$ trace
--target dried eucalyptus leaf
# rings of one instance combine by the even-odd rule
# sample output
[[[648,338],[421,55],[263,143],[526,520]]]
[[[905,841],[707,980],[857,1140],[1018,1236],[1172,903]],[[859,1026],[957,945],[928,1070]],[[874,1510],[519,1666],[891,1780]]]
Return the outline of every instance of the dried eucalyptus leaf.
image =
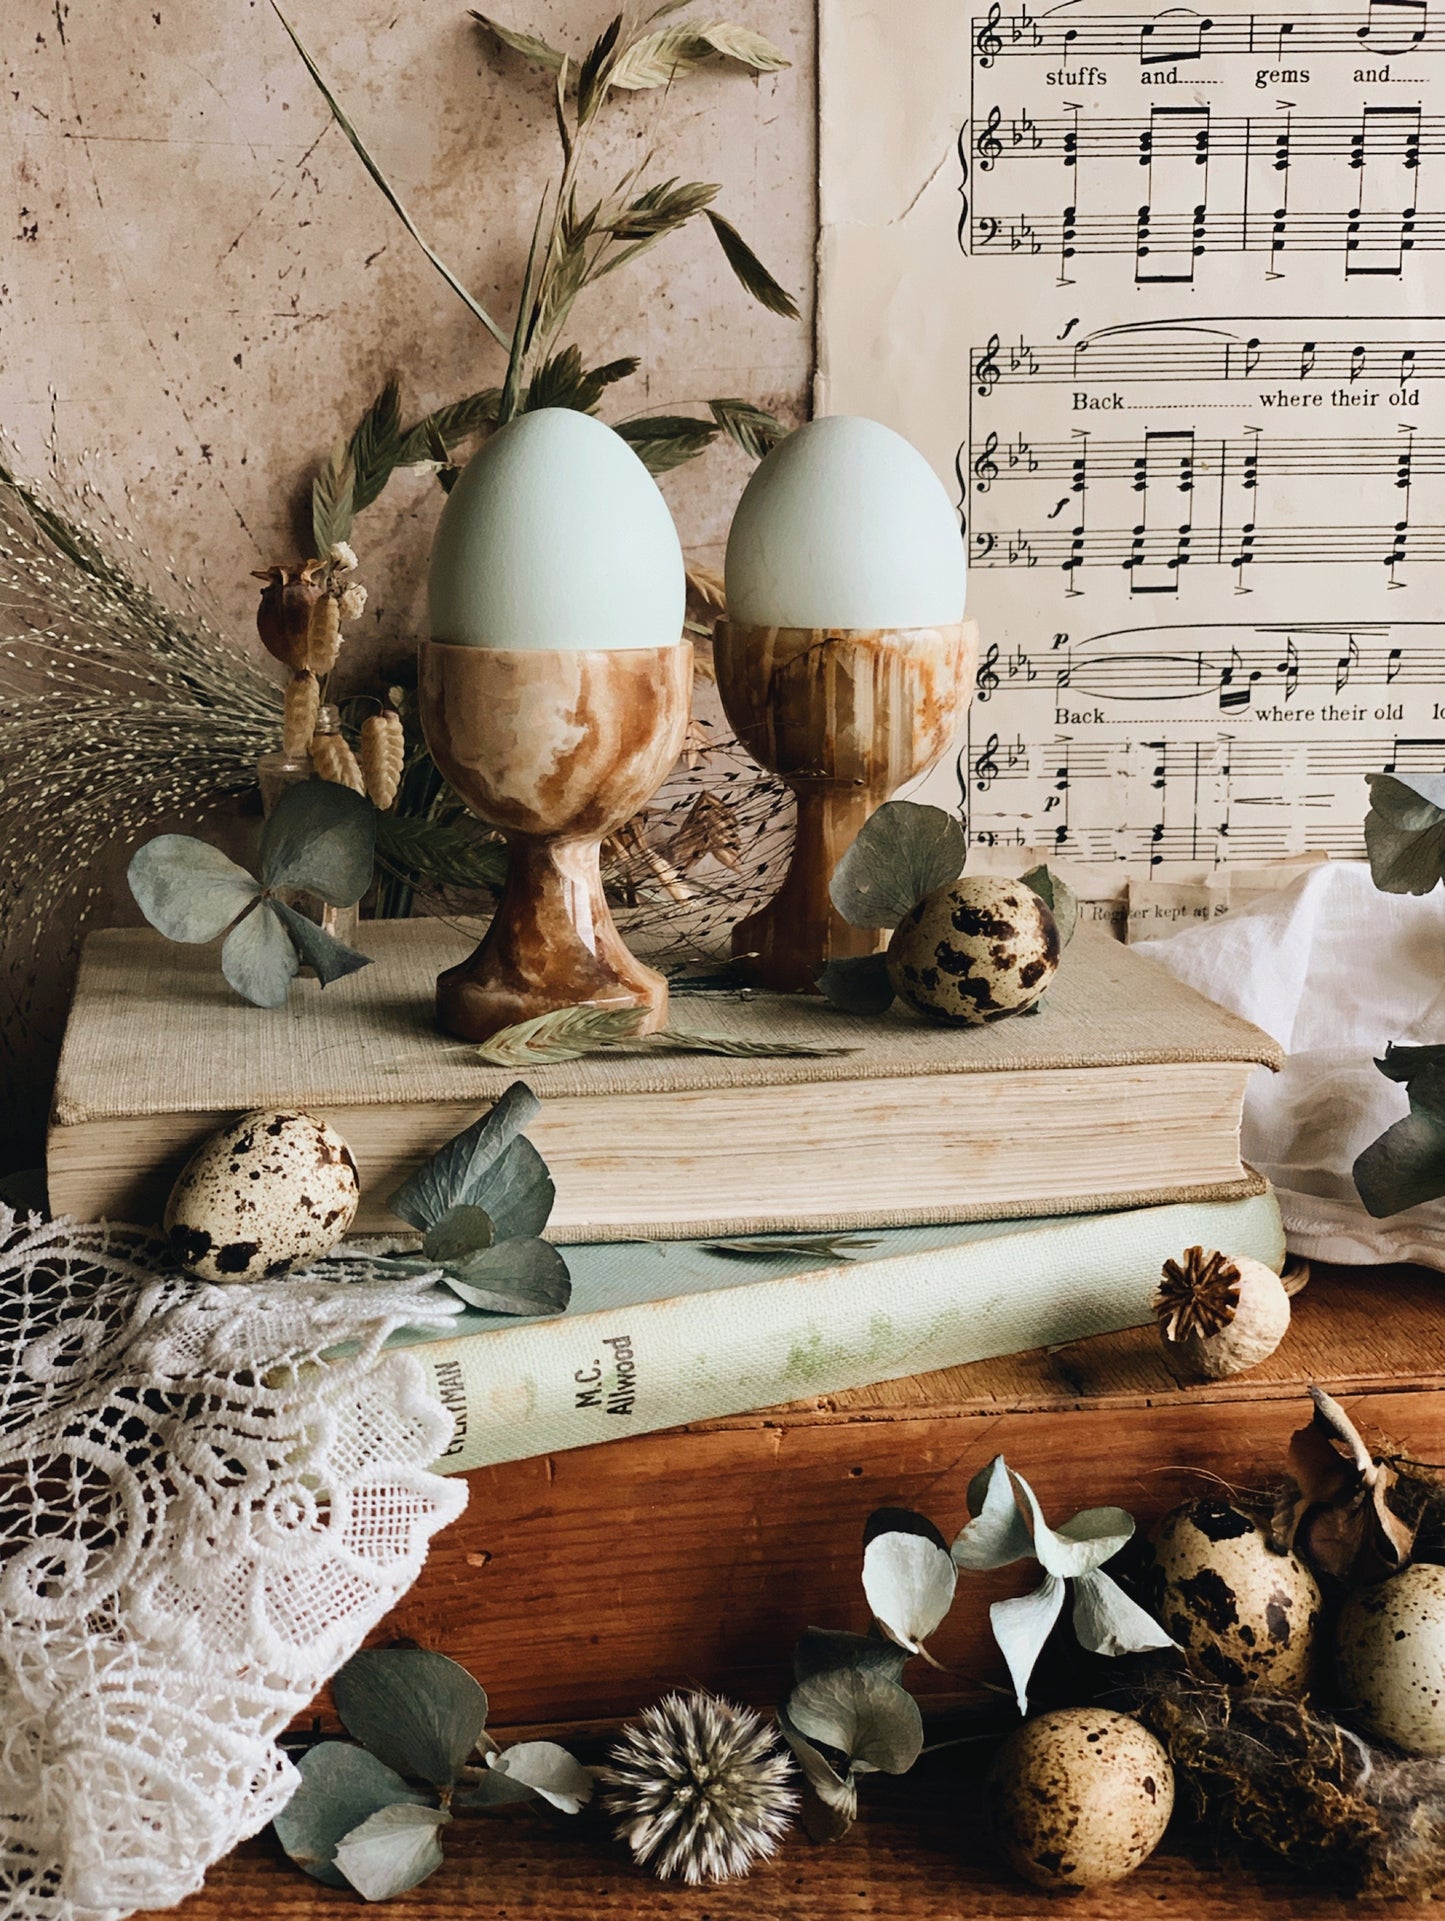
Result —
[[[361,1650],[336,1673],[332,1685],[337,1712],[348,1731],[382,1761],[403,1775],[423,1779],[440,1788],[452,1785],[483,1734],[488,1708],[486,1692],[467,1670],[443,1655],[422,1649]]]
[[[538,1798],[536,1791],[525,1783],[488,1769],[480,1778],[454,1791],[451,1804],[454,1809],[488,1809],[534,1801]]]
[[[527,1787],[564,1813],[577,1814],[591,1799],[595,1784],[593,1774],[560,1745],[546,1741],[530,1741],[487,1755],[487,1768]]]
[[[987,1467],[974,1476],[967,1491],[967,1503],[973,1517],[953,1541],[951,1555],[958,1567],[973,1571],[985,1571],[1008,1565],[1033,1553],[1033,1539],[1025,1516],[1020,1508],[1005,1458],[998,1454]]]
[[[1373,880],[1382,891],[1423,895],[1431,892],[1445,871],[1445,776],[1425,774],[1396,775],[1380,773],[1367,776],[1371,803],[1364,825],[1364,838]]]
[[[1065,1580],[1053,1574],[1046,1574],[1040,1586],[1029,1594],[994,1602],[988,1611],[995,1638],[1013,1680],[1019,1713],[1027,1715],[1027,1689],[1037,1660],[1062,1610],[1065,1596]]]
[[[312,779],[285,789],[263,827],[260,854],[261,878],[267,888],[288,888],[313,892],[335,907],[354,906],[371,883],[375,851],[375,809],[364,796],[334,782]]]
[[[540,1112],[540,1103],[525,1083],[513,1083],[487,1113],[447,1143],[390,1197],[387,1204],[391,1211],[425,1233],[458,1205],[482,1206],[491,1215],[497,1235],[503,1234],[497,1211],[487,1200],[495,1165],[522,1136],[522,1132]]]
[[[267,904],[280,918],[290,935],[302,962],[312,967],[323,987],[348,976],[371,964],[371,958],[339,941],[314,922],[283,901],[272,899]]]
[[[841,1777],[825,1757],[790,1719],[786,1709],[778,1712],[779,1728],[795,1757],[804,1781],[802,1816],[805,1829],[811,1839],[820,1843],[835,1841],[847,1833],[857,1816],[857,1789],[851,1772]]]
[[[957,1571],[941,1533],[922,1517],[905,1510],[883,1510],[886,1519],[880,1528],[870,1522],[865,1538],[862,1577],[865,1596],[875,1619],[889,1636],[910,1652],[922,1652],[923,1643],[945,1618],[953,1602]]]
[[[1174,1641],[1144,1609],[1135,1603],[1109,1575],[1095,1570],[1074,1579],[1072,1624],[1080,1646],[1093,1653],[1115,1658],[1131,1653],[1174,1647]]]
[[[907,1650],[880,1635],[859,1635],[844,1631],[809,1627],[800,1637],[794,1652],[794,1680],[801,1682],[816,1674],[849,1668],[878,1673],[895,1683],[900,1681],[908,1660]]]
[[[921,1752],[923,1737],[921,1714],[911,1693],[875,1669],[844,1668],[815,1673],[794,1687],[786,1706],[791,1725],[809,1740],[840,1752],[854,1768],[899,1774],[908,1771]]]
[[[920,900],[960,876],[966,859],[967,839],[959,820],[942,809],[919,803],[892,800],[877,808],[835,866],[829,889],[834,908],[851,924],[869,928],[894,928]]]
[[[366,1750],[341,1741],[327,1741],[309,1750],[299,1760],[300,1783],[288,1804],[274,1817],[273,1826],[283,1849],[297,1866],[329,1886],[343,1888],[349,1884],[335,1865],[337,1844],[376,1811],[399,1803],[426,1804],[426,1797],[410,1789],[403,1778]]]
[[[1445,1196],[1445,1121],[1430,1107],[1415,1108],[1413,1083],[1411,1089],[1412,1111],[1389,1128],[1357,1156],[1352,1170],[1356,1188],[1369,1215],[1383,1219]]]
[[[295,945],[269,901],[262,901],[228,933],[221,952],[221,968],[224,978],[243,998],[260,1007],[273,1007],[285,1004],[290,983],[300,967]]]
[[[447,1263],[444,1276],[445,1284],[462,1299],[482,1311],[527,1316],[562,1314],[570,1302],[572,1285],[564,1257],[553,1245],[536,1238],[513,1237],[483,1251]]]
[[[824,998],[844,1012],[855,1015],[876,1016],[886,1012],[895,998],[887,967],[886,954],[878,954],[829,961],[817,976],[817,985]]]
[[[170,940],[193,944],[212,940],[241,915],[262,892],[257,880],[218,849],[191,836],[169,834],[156,837],[139,848],[129,863],[127,877],[132,894],[149,923]]]
[[[485,1210],[474,1206],[463,1205],[451,1209],[445,1216],[426,1231],[423,1242],[423,1254],[430,1262],[443,1263],[461,1259],[492,1246],[495,1238],[494,1223]]]
[[[767,310],[785,318],[797,319],[799,311],[793,298],[764,266],[733,225],[711,208],[707,208],[706,216],[738,281],[751,296]]]
[[[1040,865],[1021,876],[1021,882],[1042,899],[1052,913],[1058,933],[1061,947],[1067,947],[1076,930],[1079,910],[1078,898],[1072,889],[1046,865]]]
[[[342,1839],[336,1850],[336,1863],[352,1887],[370,1902],[390,1899],[419,1885],[444,1863],[438,1830],[452,1821],[450,1813],[439,1807],[400,1803],[378,1810]]]

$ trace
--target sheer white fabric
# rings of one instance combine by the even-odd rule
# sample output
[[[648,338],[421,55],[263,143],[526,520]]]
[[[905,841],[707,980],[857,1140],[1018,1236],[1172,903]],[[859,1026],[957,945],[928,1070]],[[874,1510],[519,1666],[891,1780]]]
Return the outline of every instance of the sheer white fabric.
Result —
[[[466,1484],[428,1471],[451,1437],[451,1419],[426,1390],[418,1362],[380,1348],[397,1325],[442,1325],[459,1305],[421,1280],[207,1286],[175,1272],[162,1245],[137,1230],[21,1221],[0,1207],[0,1917],[42,1921],[95,1921],[174,1903],[199,1886],[208,1866],[273,1817],[297,1782],[275,1739],[418,1576],[430,1537],[465,1505]]]
[[[1134,946],[1195,988],[1268,1031],[1288,1052],[1283,1073],[1255,1072],[1246,1097],[1242,1143],[1245,1158],[1269,1177],[1276,1188],[1291,1250],[1315,1259],[1343,1263],[1417,1262],[1445,1270],[1445,1201],[1422,1205],[1385,1220],[1372,1220],[1357,1197],[1351,1169],[1360,1151],[1408,1111],[1407,1089],[1384,1078],[1373,1064],[1390,1043],[1438,1044],[1445,1040],[1445,895],[1439,890],[1420,898],[1377,891],[1364,861],[1318,864],[1285,889],[1261,897],[1223,918]]]

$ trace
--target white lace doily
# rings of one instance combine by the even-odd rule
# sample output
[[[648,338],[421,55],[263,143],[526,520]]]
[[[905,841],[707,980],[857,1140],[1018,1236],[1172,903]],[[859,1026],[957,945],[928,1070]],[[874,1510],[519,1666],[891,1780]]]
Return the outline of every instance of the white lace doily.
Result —
[[[418,1576],[430,1536],[465,1505],[465,1483],[428,1472],[451,1436],[451,1419],[426,1391],[418,1362],[380,1347],[395,1326],[443,1324],[460,1304],[421,1280],[207,1286],[175,1272],[161,1243],[136,1230],[21,1221],[0,1206],[0,1916],[6,1921],[101,1921],[176,1902],[199,1886],[208,1866],[267,1822],[289,1797],[298,1778],[275,1739]],[[345,1342],[344,1358],[320,1357]]]

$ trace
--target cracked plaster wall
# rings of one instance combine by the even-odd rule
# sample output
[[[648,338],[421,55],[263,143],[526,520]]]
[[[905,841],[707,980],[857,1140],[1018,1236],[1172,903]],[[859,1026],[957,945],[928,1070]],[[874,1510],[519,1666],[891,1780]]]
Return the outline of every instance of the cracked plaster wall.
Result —
[[[4,0],[0,71],[0,427],[30,472],[42,467],[52,434],[62,463],[84,467],[140,541],[198,580],[223,632],[253,646],[253,569],[298,551],[309,472],[338,432],[349,429],[390,370],[400,372],[408,415],[500,379],[500,353],[407,237],[327,113],[265,0]],[[662,93],[633,96],[610,111],[598,152],[602,185],[655,147],[662,174],[720,182],[719,204],[805,309],[801,325],[770,316],[741,293],[704,222],[670,239],[583,299],[573,332],[589,359],[638,353],[643,371],[616,394],[612,414],[736,393],[799,418],[810,372],[815,190],[812,0],[740,0],[718,12],[768,34],[792,57],[790,70],[758,80],[721,64]],[[430,241],[491,310],[505,313],[514,297],[538,196],[558,157],[545,77],[483,38],[460,0],[290,0],[294,23]],[[401,474],[359,524],[356,540],[372,599],[345,663],[356,680],[410,647],[419,629],[426,551],[441,493],[427,477]],[[663,481],[687,549],[716,564],[747,462],[718,448]],[[30,1020],[26,1134],[33,1141],[63,1007],[61,967],[72,930],[56,928]],[[609,18],[609,0],[509,0],[505,20],[582,50]]]

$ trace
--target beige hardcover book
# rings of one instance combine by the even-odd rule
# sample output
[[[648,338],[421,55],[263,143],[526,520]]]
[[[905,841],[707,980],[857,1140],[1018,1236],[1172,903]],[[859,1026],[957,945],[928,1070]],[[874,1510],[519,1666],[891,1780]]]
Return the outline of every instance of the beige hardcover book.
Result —
[[[531,1134],[557,1181],[554,1238],[600,1240],[892,1226],[1242,1197],[1263,1185],[1239,1160],[1239,1114],[1249,1074],[1282,1059],[1274,1041],[1104,935],[1080,931],[1040,1012],[979,1029],[939,1029],[896,1009],[880,1019],[846,1017],[814,997],[676,992],[672,1025],[742,1040],[823,1044],[851,1051],[823,1057],[744,1058],[654,1051],[529,1067],[524,1076],[544,1103]],[[466,935],[433,921],[363,923],[360,942],[375,964],[328,989],[298,981],[283,1009],[252,1009],[223,983],[214,947],[177,947],[148,930],[101,931],[87,940],[58,1074],[48,1156],[52,1208],[84,1218],[154,1220],[178,1167],[209,1132],[245,1109],[302,1105],[331,1119],[354,1148],[365,1190],[356,1232],[397,1227],[384,1200],[409,1173],[520,1076],[479,1062],[474,1048],[437,1033],[432,1018],[433,977],[468,951]]]

